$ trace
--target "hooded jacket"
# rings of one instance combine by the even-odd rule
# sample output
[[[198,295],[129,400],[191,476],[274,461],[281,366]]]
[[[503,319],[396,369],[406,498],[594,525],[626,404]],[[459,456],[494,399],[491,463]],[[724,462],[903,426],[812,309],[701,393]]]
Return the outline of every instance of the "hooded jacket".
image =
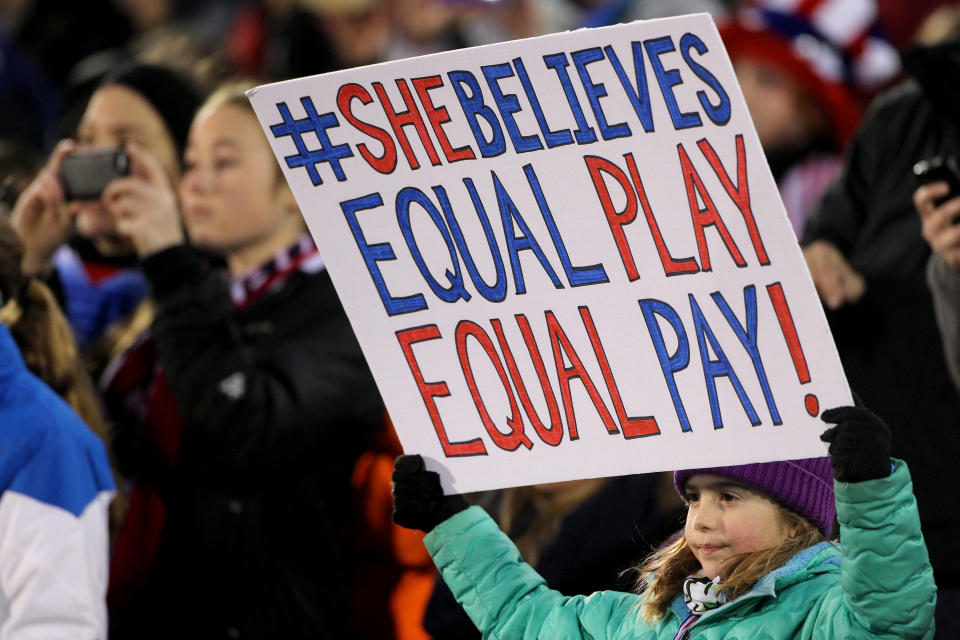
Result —
[[[842,553],[832,544],[815,545],[758,581],[751,592],[703,616],[683,635],[684,640],[763,640],[932,639],[936,590],[920,528],[908,470],[899,460],[889,478],[853,483],[836,483],[837,506],[843,544]],[[569,598],[547,588],[543,579],[520,559],[515,547],[480,508],[473,507],[447,519],[426,536],[425,543],[446,582],[486,638],[532,640],[536,638],[588,638],[592,640],[673,640],[687,613],[681,600],[676,600],[664,618],[651,627],[641,619],[639,608],[641,595],[608,591]]]

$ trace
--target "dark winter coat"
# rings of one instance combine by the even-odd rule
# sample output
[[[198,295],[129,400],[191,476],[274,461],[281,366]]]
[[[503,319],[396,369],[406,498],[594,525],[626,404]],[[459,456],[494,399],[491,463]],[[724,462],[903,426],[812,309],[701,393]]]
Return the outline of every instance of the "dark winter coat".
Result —
[[[357,342],[326,272],[295,272],[276,290],[235,311],[224,279],[206,269],[190,248],[175,247],[148,258],[143,265],[157,305],[152,332],[168,384],[182,416],[183,432],[178,461],[161,493],[167,508],[166,526],[146,592],[139,597],[144,615],[139,616],[139,637],[190,638],[344,638],[342,619],[347,615],[343,573],[347,550],[342,536],[351,467],[383,420],[380,399]]]
[[[911,199],[918,185],[911,171],[915,162],[937,155],[951,154],[960,158],[960,98],[960,59],[943,49],[916,63],[910,57],[904,61],[919,80],[897,87],[876,100],[849,148],[843,171],[809,219],[803,237],[804,245],[818,239],[833,242],[868,283],[864,298],[827,315],[851,389],[893,427],[893,454],[908,461],[913,470],[920,515],[938,586],[960,586],[960,557],[954,549],[960,534],[960,497],[943,493],[943,487],[957,484],[955,466],[944,462],[960,459],[960,439],[955,436],[960,420],[960,398],[948,375],[924,273],[930,251],[920,232],[920,221]],[[954,68],[948,78],[942,66]]]

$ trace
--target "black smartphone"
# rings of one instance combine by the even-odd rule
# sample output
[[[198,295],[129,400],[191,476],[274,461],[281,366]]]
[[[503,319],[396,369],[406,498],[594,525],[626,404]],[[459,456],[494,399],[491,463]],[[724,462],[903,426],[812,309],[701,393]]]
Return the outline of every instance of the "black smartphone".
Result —
[[[63,159],[59,176],[64,188],[67,200],[98,200],[108,183],[119,177],[128,175],[130,171],[130,160],[126,152],[121,148],[80,150],[71,153]]]
[[[943,156],[938,155],[918,162],[913,167],[913,172],[920,185],[941,181],[947,182],[949,186],[948,194],[936,200],[934,204],[939,205],[949,199],[960,195],[960,168],[955,157],[951,155]]]

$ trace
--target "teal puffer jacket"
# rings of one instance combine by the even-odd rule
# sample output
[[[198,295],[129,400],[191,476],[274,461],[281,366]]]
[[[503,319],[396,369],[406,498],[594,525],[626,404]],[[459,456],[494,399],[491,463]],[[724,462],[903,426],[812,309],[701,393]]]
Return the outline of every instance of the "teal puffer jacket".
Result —
[[[683,638],[703,640],[769,640],[804,639],[819,640],[932,638],[936,589],[920,527],[908,469],[904,463],[896,460],[893,473],[887,478],[857,483],[836,483],[836,499],[843,543],[842,552],[826,542],[803,551],[782,567],[761,579],[747,595],[700,618]],[[638,594],[606,591],[586,596],[567,597],[548,588],[542,578],[522,561],[515,547],[483,510],[473,506],[442,523],[426,536],[425,543],[444,579],[485,638],[508,639],[673,640],[687,612],[679,597],[663,619],[651,627],[640,618]]]

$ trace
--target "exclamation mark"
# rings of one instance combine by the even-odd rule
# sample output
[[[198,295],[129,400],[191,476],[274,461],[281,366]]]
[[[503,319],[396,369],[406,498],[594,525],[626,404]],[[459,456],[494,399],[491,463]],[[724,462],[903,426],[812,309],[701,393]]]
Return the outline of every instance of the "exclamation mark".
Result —
[[[810,375],[803,351],[781,284],[779,282],[767,286],[767,290],[775,311],[801,385],[811,382]],[[813,394],[805,394],[804,402],[806,410],[810,416],[817,416],[819,412],[819,404],[817,396]]]

